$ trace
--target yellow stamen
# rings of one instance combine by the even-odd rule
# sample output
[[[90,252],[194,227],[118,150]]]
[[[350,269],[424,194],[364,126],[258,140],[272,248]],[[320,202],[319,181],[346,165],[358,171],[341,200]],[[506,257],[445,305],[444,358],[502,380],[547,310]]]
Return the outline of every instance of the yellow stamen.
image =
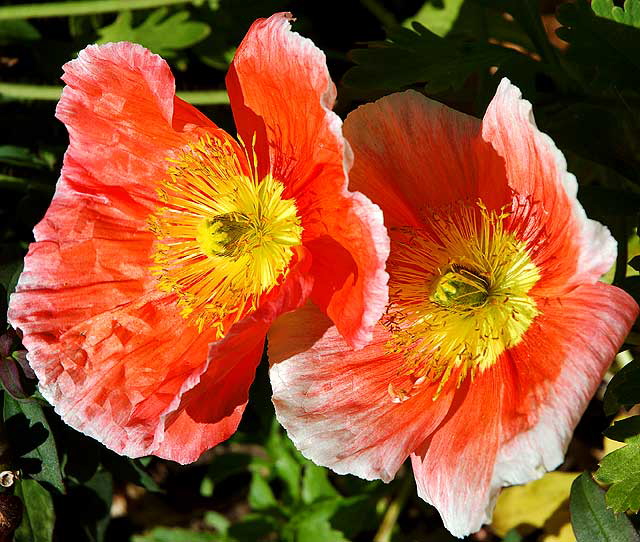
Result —
[[[389,261],[391,302],[382,323],[393,333],[387,345],[388,352],[402,355],[402,367],[398,375],[405,388],[391,382],[389,392],[394,401],[407,400],[414,388],[425,382],[438,382],[436,397],[452,374],[457,374],[457,386],[466,378],[491,367],[505,350],[518,344],[539,311],[529,292],[541,276],[530,256],[525,242],[518,239],[505,225],[508,213],[487,210],[481,202],[473,205],[460,203],[436,213],[427,220],[426,230],[392,232],[392,255]]]
[[[167,204],[150,217],[149,224],[157,239],[152,272],[156,275],[163,290],[176,293],[184,317],[200,328],[212,325],[221,337],[230,325],[257,307],[260,297],[282,281],[293,255],[293,248],[301,242],[302,229],[294,200],[283,198],[284,185],[269,175],[258,181],[248,172],[256,169],[243,166],[231,142],[225,139],[213,139],[207,135],[174,157],[159,190],[160,198]]]

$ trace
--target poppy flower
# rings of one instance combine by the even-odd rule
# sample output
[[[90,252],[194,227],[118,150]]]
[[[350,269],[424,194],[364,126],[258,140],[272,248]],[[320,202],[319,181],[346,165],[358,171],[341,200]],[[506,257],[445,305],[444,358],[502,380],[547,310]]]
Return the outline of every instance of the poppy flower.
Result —
[[[290,29],[291,14],[281,13],[253,24],[237,51],[226,80],[239,138],[235,140],[198,111],[176,96],[174,79],[165,60],[136,44],[116,43],[88,47],[64,67],[65,88],[55,114],[68,127],[70,143],[52,204],[35,231],[22,274],[10,304],[10,322],[22,331],[29,361],[39,380],[40,391],[67,423],[119,453],[134,457],[153,454],[183,463],[194,461],[202,452],[233,434],[241,418],[269,324],[278,314],[300,306],[310,297],[340,330],[347,342],[357,348],[367,343],[387,301],[385,262],[389,244],[380,209],[359,193],[348,192],[346,176],[352,157],[343,139],[340,120],[331,110],[336,95],[322,51]]]
[[[490,519],[499,488],[537,478],[560,464],[573,430],[639,312],[636,303],[623,290],[597,281],[615,261],[616,243],[604,226],[587,218],[576,197],[577,183],[552,140],[535,127],[531,106],[507,80],[502,81],[482,121],[452,110],[413,91],[394,94],[357,109],[345,121],[345,135],[353,148],[355,160],[349,187],[362,191],[382,207],[392,244],[388,263],[390,303],[368,346],[354,353],[319,309],[311,304],[281,317],[269,331],[270,370],[277,416],[301,452],[320,465],[367,479],[391,480],[406,458],[410,457],[419,495],[438,509],[447,528],[458,538],[477,530]]]

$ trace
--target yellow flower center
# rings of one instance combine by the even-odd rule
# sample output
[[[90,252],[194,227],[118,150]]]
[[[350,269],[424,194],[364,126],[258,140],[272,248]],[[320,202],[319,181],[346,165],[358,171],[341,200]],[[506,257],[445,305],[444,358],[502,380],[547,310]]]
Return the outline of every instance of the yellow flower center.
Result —
[[[174,157],[159,191],[160,199],[167,204],[150,216],[149,224],[157,239],[152,272],[158,277],[161,290],[176,293],[184,317],[200,329],[212,325],[222,337],[230,326],[258,306],[260,297],[282,282],[293,255],[293,247],[301,243],[302,229],[294,200],[283,198],[284,185],[269,175],[258,181],[243,167],[231,142],[225,139],[213,139],[207,135]]]
[[[387,346],[390,353],[400,354],[403,361],[397,382],[389,384],[389,392],[395,401],[407,399],[415,388],[425,381],[438,382],[437,395],[452,374],[458,374],[458,386],[467,377],[492,366],[504,351],[518,344],[538,313],[536,303],[528,293],[541,277],[529,254],[526,244],[504,226],[509,213],[488,210],[479,202],[475,205],[459,203],[438,212],[428,219],[424,230],[391,232],[394,245],[389,263],[391,303],[382,322],[393,334]]]

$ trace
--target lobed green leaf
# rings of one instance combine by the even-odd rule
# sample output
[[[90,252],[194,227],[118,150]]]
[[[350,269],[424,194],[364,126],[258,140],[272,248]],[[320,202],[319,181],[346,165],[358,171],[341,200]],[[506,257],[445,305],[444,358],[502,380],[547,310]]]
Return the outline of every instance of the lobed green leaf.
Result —
[[[616,373],[608,385],[603,398],[603,406],[605,413],[610,416],[614,415],[621,407],[628,408],[640,402],[640,362],[633,360]]]
[[[210,31],[210,26],[203,22],[190,20],[190,12],[182,11],[168,15],[167,8],[159,8],[151,13],[140,25],[134,27],[133,20],[133,14],[129,11],[122,11],[112,24],[98,30],[100,37],[100,43],[123,41],[129,41],[141,44],[156,53],[166,58],[170,58],[176,55],[176,51],[190,47],[206,38]]]
[[[14,453],[19,464],[26,474],[35,480],[49,484],[61,492],[65,492],[57,450],[52,432],[41,405],[33,399],[21,401],[17,400],[5,392],[3,412],[7,435]]]
[[[619,23],[635,27],[640,29],[640,0],[625,0],[623,7],[615,6],[613,0],[592,0],[591,7],[596,15],[612,20]]]
[[[614,451],[603,458],[595,475],[596,480],[602,484],[610,486],[606,494],[606,505],[618,514],[629,511],[636,513],[640,508],[640,438],[636,436],[630,438],[630,443]]]

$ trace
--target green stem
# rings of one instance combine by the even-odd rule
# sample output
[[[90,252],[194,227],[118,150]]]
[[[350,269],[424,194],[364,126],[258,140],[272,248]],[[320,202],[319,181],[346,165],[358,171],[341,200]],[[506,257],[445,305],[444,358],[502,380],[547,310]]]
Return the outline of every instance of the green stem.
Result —
[[[373,15],[380,21],[385,28],[392,28],[399,25],[393,14],[385,8],[383,4],[377,0],[360,0],[360,3]]]
[[[56,101],[60,98],[62,87],[54,86],[44,86],[36,85],[0,82],[0,98],[6,99],[31,100],[37,100]]]
[[[62,88],[58,86],[47,86],[12,83],[0,83],[0,98],[22,100],[34,100],[55,101],[59,100],[61,94]],[[186,91],[177,93],[179,97],[192,104],[197,105],[224,105],[229,104],[229,99],[226,91],[222,90],[205,90],[203,91]]]
[[[390,542],[391,540],[393,529],[402,510],[413,488],[413,478],[411,474],[405,472],[399,491],[388,507],[376,534],[373,539],[373,542]]]
[[[207,90],[205,91],[187,91],[177,92],[178,96],[184,100],[194,105],[229,105],[229,98],[227,92],[223,90]]]
[[[25,4],[0,7],[0,20],[20,19],[85,15],[120,11],[124,9],[130,10],[151,8],[168,5],[189,3],[200,4],[204,0],[128,0],[124,2],[120,0],[85,0],[83,1],[58,2],[35,4]]]

